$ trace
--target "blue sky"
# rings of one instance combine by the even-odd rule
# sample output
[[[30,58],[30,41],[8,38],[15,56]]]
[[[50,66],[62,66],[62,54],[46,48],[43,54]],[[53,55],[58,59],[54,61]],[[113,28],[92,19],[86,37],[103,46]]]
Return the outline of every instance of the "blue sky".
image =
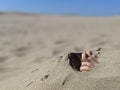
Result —
[[[119,13],[120,13],[120,0],[0,0],[0,11],[10,11],[27,12],[34,13],[51,14],[71,14],[75,15],[90,16],[108,16],[115,15]]]

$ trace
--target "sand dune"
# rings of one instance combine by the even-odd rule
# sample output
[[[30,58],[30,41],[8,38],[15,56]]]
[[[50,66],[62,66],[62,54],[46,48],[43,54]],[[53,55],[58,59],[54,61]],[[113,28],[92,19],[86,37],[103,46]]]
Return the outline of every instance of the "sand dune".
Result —
[[[0,90],[74,90],[119,90],[120,86],[120,59],[119,55],[120,51],[120,42],[119,38],[120,28],[120,16],[108,17],[90,17],[68,16],[60,16],[38,15],[33,15],[11,14],[1,14],[0,17]],[[68,63],[64,54],[72,51],[89,50],[89,49],[94,50],[98,48],[102,48],[102,51],[99,57],[100,64],[95,67],[92,71],[86,73],[82,73],[72,70]],[[62,58],[59,56],[63,56]]]

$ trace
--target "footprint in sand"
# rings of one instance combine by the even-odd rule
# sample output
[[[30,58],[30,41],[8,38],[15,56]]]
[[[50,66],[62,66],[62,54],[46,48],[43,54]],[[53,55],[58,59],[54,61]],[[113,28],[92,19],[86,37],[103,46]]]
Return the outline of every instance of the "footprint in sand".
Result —
[[[41,57],[36,57],[34,61],[32,62],[38,63],[42,63],[42,61],[47,60],[49,60],[51,58],[47,56],[43,56]]]
[[[1,37],[5,36],[5,33],[1,31],[0,30],[0,35]]]
[[[44,75],[41,79],[41,81],[47,80],[46,79],[50,76],[48,74]]]
[[[102,34],[98,37],[105,38],[108,36],[106,34]]]
[[[106,39],[106,35],[101,35],[99,36],[94,38],[89,41],[92,47],[99,46],[104,46],[111,43],[110,42],[110,41]]]
[[[3,41],[3,45],[10,45],[10,42],[8,41],[4,42]]]
[[[30,73],[33,73],[39,70],[38,68],[34,70]]]
[[[68,42],[67,40],[58,40],[54,43],[57,45],[59,45],[64,44]]]
[[[28,53],[27,52],[32,48],[28,46],[21,46],[23,47],[19,47],[11,51],[15,56],[20,57],[24,56]]]
[[[0,63],[2,63],[9,59],[11,57],[7,56],[0,56]]]
[[[55,47],[53,51],[52,52],[52,53],[54,56],[59,54],[63,52],[65,49],[65,48],[69,46],[71,42],[67,40],[57,40],[55,43]]]
[[[118,42],[118,43],[113,45],[113,48],[117,49],[115,50],[120,50],[120,42]]]
[[[76,52],[83,51],[84,51],[84,47],[75,46],[74,49]]]
[[[53,55],[57,55],[61,53],[62,51],[59,49],[54,49],[52,53]]]
[[[0,67],[0,73],[2,73],[6,71],[6,68],[2,67]]]
[[[72,74],[70,74],[66,76],[63,80],[61,86],[63,87],[66,83],[66,81],[67,83],[69,79]]]

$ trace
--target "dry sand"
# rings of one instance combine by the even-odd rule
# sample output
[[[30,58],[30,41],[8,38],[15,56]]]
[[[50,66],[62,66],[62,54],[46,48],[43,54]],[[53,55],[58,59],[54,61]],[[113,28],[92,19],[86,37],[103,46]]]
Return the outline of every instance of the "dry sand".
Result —
[[[1,14],[0,17],[0,90],[120,90],[120,38],[120,16],[106,17],[90,17],[68,16],[56,16],[40,15],[18,14]],[[88,49],[94,50],[98,48],[102,48],[102,51],[99,57],[100,64],[95,67],[92,71],[82,73],[72,70],[68,63],[64,54],[64,53],[73,51],[86,50],[90,50]],[[63,58],[58,57],[63,55]]]

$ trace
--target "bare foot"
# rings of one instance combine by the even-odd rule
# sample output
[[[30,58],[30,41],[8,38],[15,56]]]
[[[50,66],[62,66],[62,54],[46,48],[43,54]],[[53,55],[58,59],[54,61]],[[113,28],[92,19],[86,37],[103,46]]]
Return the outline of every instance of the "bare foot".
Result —
[[[82,54],[82,60],[81,64],[80,69],[81,72],[85,72],[89,71],[94,67],[95,67],[96,64],[100,62],[97,61],[98,58],[96,54],[95,56],[91,51],[87,51],[83,53]]]

